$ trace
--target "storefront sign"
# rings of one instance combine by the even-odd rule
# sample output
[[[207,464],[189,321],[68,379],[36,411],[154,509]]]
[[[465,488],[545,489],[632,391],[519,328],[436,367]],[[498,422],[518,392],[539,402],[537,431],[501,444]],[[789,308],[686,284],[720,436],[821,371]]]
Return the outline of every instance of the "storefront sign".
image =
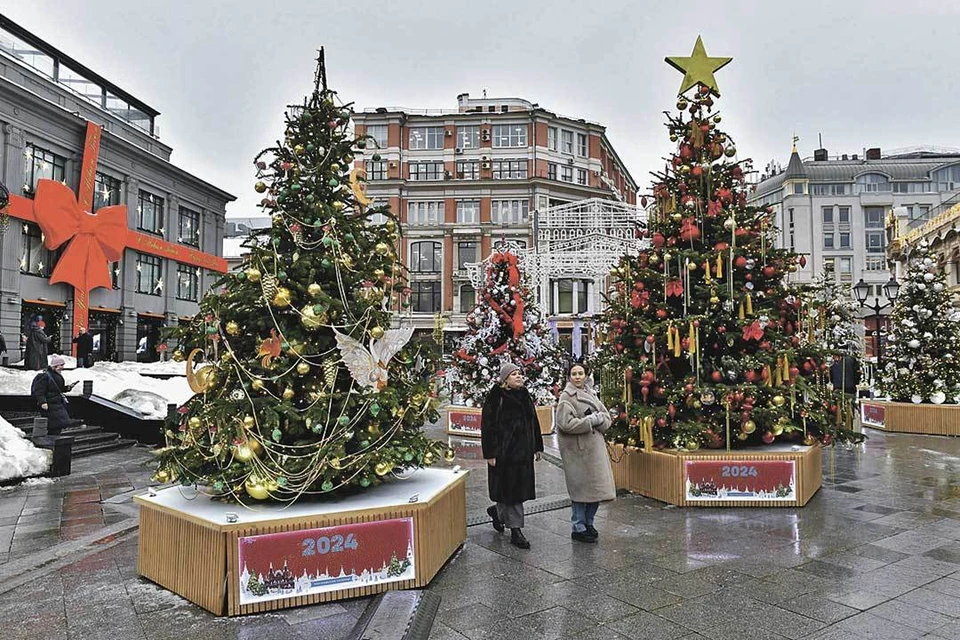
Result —
[[[481,436],[481,409],[477,408],[459,407],[450,407],[448,410],[448,433],[472,436],[477,437]]]
[[[881,404],[869,404],[863,401],[861,405],[862,421],[863,425],[884,428],[885,424],[885,406]]]
[[[270,534],[238,538],[240,605],[415,579],[413,523],[412,517]]]
[[[795,489],[796,485],[795,462],[791,460],[686,460],[685,465],[685,491],[687,500],[704,501],[796,501]]]

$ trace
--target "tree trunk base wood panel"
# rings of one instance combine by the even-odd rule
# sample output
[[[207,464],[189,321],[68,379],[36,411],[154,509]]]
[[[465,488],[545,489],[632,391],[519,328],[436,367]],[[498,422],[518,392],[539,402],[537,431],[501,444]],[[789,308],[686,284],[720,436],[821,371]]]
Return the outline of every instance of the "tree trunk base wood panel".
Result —
[[[863,426],[890,432],[931,435],[960,436],[960,405],[902,403],[870,400],[861,400],[861,418]]]
[[[822,478],[820,446],[774,445],[761,450],[699,450],[695,451],[649,450],[610,444],[609,449],[617,488],[623,489],[678,506],[703,507],[795,507],[805,505],[820,488]]]
[[[216,615],[234,616],[370,595],[389,590],[425,587],[466,538],[466,472],[455,473],[447,469],[421,469],[405,480],[395,479],[361,494],[329,502],[296,503],[290,506],[257,503],[249,507],[212,500],[190,488],[173,487],[148,495],[134,497],[140,508],[138,573]]]
[[[479,438],[481,434],[481,419],[482,409],[477,407],[449,406],[447,410],[447,434],[460,436],[475,437]],[[553,433],[554,423],[553,425],[554,408],[550,406],[538,406],[537,411],[537,417],[539,422],[541,434],[546,435]]]

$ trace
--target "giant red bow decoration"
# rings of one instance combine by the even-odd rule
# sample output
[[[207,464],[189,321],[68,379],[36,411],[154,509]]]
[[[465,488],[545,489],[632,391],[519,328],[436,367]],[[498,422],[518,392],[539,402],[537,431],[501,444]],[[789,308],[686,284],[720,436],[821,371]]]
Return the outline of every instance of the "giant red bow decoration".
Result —
[[[38,183],[34,204],[34,215],[45,237],[43,244],[52,251],[66,242],[70,242],[51,275],[50,283],[66,282],[85,292],[100,287],[109,288],[113,285],[108,264],[120,260],[125,246],[127,226],[126,207],[122,205],[103,207],[95,214],[84,212],[79,205],[74,192],[61,183],[41,178]]]
[[[665,292],[668,297],[678,297],[682,296],[684,289],[681,279],[673,279],[665,283]]]
[[[753,340],[761,340],[764,334],[763,329],[758,321],[754,321],[753,323],[746,325],[742,328],[744,341]]]

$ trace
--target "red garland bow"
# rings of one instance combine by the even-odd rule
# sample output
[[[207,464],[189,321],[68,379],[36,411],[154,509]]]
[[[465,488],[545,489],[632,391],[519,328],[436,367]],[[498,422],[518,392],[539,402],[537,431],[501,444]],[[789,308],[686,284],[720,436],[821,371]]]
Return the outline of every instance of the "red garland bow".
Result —
[[[668,297],[674,296],[678,297],[682,296],[684,290],[683,286],[682,281],[678,279],[668,281],[665,285],[665,290]]]
[[[100,287],[109,288],[113,286],[108,263],[120,261],[125,244],[127,228],[126,207],[122,205],[103,207],[95,215],[82,211],[73,192],[63,184],[52,180],[42,179],[38,181],[37,192],[34,201],[34,214],[45,237],[44,243],[47,248],[52,250],[70,241],[51,276],[50,283],[65,282],[85,292]]]
[[[700,237],[700,230],[694,218],[692,216],[684,219],[681,225],[680,234],[681,240],[686,241],[694,240]]]
[[[758,321],[754,321],[754,322],[743,327],[743,338],[745,341],[752,340],[760,340],[763,336],[763,329]]]

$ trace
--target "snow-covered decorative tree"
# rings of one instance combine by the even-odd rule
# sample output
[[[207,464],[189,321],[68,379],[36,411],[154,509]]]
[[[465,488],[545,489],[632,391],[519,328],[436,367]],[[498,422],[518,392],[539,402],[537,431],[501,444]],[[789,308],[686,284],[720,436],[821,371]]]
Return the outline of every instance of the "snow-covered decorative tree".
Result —
[[[452,358],[445,376],[456,402],[462,402],[467,406],[480,406],[497,379],[501,365],[509,361],[521,367],[526,380],[526,386],[540,406],[553,404],[564,365],[562,353],[543,324],[540,311],[535,303],[528,271],[523,268],[516,245],[500,244],[483,264],[483,283],[478,292],[479,304],[465,317],[468,328]]]
[[[746,160],[732,160],[738,154],[731,136],[719,128],[721,118],[714,106],[719,95],[713,73],[730,59],[707,57],[699,38],[691,57],[667,59],[686,72],[674,115],[668,115],[667,129],[675,148],[664,171],[656,176],[646,230],[640,234],[649,239],[648,248],[637,255],[624,255],[611,274],[614,283],[602,320],[608,343],[599,354],[603,394],[610,406],[619,408],[619,416],[605,435],[616,443],[690,449],[761,445],[782,441],[808,443],[862,439],[844,425],[836,395],[827,389],[831,354],[805,331],[812,319],[797,290],[784,281],[806,259],[788,250],[776,248],[772,209],[747,206]]]
[[[365,137],[356,138],[349,127],[352,110],[328,88],[322,50],[313,92],[300,104],[289,107],[282,141],[258,154],[256,191],[263,194],[262,208],[274,222],[265,239],[249,238],[250,252],[241,268],[224,276],[202,300],[196,318],[173,333],[179,341],[176,359],[186,358],[188,378],[195,393],[166,429],[166,446],[159,452],[158,479],[197,485],[222,499],[295,501],[300,497],[366,489],[397,471],[431,464],[438,456],[450,457],[452,451],[425,436],[421,429],[426,420],[437,418],[437,400],[430,378],[437,368],[411,340],[413,327],[391,328],[393,312],[409,294],[395,250],[401,230],[387,207],[370,202],[352,162],[367,147]],[[207,360],[198,371],[192,365],[197,353]]]
[[[919,403],[960,403],[960,314],[954,306],[951,293],[946,284],[946,274],[941,271],[938,256],[923,239],[910,251],[906,273],[896,298],[890,321],[891,327],[884,353],[884,365],[879,384],[880,391],[895,401]]]
[[[843,291],[831,274],[825,272],[818,275],[813,284],[806,288],[804,295],[804,301],[808,306],[812,321],[808,326],[809,338],[836,353],[846,353],[857,352],[861,341],[861,336],[856,328],[860,322],[857,317],[856,308],[847,291]]]

